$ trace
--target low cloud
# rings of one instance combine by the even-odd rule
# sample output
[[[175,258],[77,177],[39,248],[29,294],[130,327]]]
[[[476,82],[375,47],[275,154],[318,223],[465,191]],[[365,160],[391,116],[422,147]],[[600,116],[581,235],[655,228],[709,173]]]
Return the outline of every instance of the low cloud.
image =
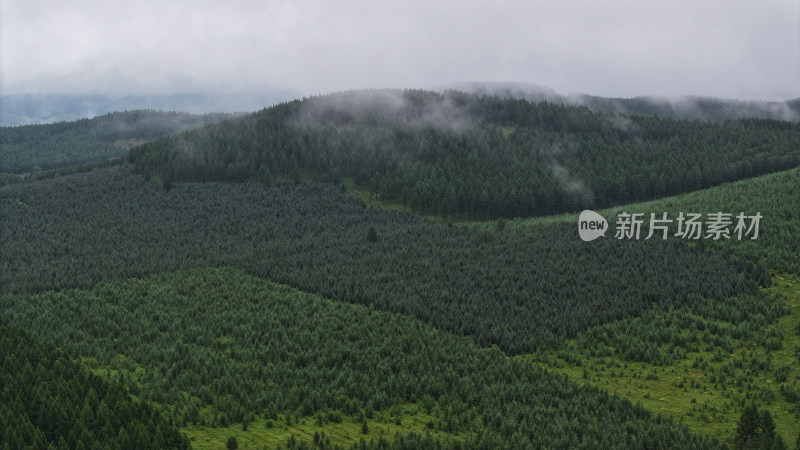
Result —
[[[581,208],[586,209],[594,206],[594,193],[580,178],[571,174],[568,168],[561,164],[560,160],[570,151],[569,148],[559,144],[555,144],[540,151],[540,154],[545,157],[548,161],[549,166],[554,177],[572,202]]]
[[[639,134],[641,128],[633,120],[628,117],[622,116],[615,114],[611,114],[606,117],[613,127],[621,131],[634,134]]]
[[[458,105],[451,96],[444,94],[436,94],[429,92],[393,90],[369,90],[341,92],[309,99],[304,103],[292,124],[300,128],[311,129],[322,126],[365,126],[382,128],[388,127],[409,132],[418,132],[425,129],[433,129],[459,133],[469,129],[476,123],[466,107]]]
[[[725,98],[784,100],[800,96],[800,61],[798,1],[746,2],[673,0],[660,2],[575,0],[570,2],[508,1],[498,5],[472,0],[457,2],[409,0],[401,2],[317,2],[293,0],[219,2],[208,0],[112,2],[96,0],[47,1],[43,0],[0,0],[0,29],[1,81],[4,94],[39,92],[140,94],[197,91],[243,92],[282,87],[307,95],[362,88],[433,88],[460,81],[482,80],[538,83],[564,93],[579,92],[608,97],[707,95]]]

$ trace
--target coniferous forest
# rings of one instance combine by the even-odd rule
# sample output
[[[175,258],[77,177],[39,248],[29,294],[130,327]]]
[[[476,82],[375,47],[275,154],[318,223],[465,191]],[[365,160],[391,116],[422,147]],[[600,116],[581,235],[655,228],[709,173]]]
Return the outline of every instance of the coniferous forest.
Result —
[[[574,224],[556,224],[536,229],[483,232],[428,221],[412,215],[372,208],[328,185],[286,182],[274,184],[186,183],[167,189],[131,174],[129,169],[118,167],[77,175],[7,187],[7,220],[18,225],[6,233],[1,284],[5,292],[22,292],[33,287],[38,291],[89,287],[100,281],[121,280],[192,267],[231,265],[263,277],[327,297],[409,315],[437,327],[474,338],[481,347],[495,344],[510,353],[528,352],[555,338],[572,336],[590,324],[638,313],[655,302],[671,305],[690,304],[700,297],[722,298],[770,281],[766,271],[748,262],[691,247],[680,241],[605,241],[589,248],[573,234]],[[368,239],[369,229],[375,229],[375,241]]]
[[[2,129],[4,171],[22,173],[34,166],[44,169],[0,185],[0,447],[5,448],[675,448],[791,448],[800,437],[800,263],[798,246],[800,138],[798,122],[754,118],[716,121],[598,112],[582,107],[452,91],[351,91],[298,100],[220,122],[217,116],[194,117],[179,128],[180,114],[148,112],[120,113],[86,121]],[[619,213],[718,213],[762,215],[759,238],[683,239],[672,228],[668,239],[617,239]],[[115,134],[109,123],[130,120],[144,144],[114,155],[84,143],[134,138]],[[578,238],[577,212],[590,207],[609,220],[606,235],[588,243]]]
[[[796,167],[800,162],[800,123],[768,119],[738,119],[719,123],[648,116],[623,116],[611,113],[595,113],[584,107],[451,92],[389,91],[345,92],[280,104],[231,123],[204,128],[137,148],[128,155],[139,174],[155,180],[222,181],[309,179],[336,184],[349,177],[380,199],[402,204],[422,214],[471,219],[486,219],[536,216],[640,201],[688,192],[732,181]]]
[[[17,174],[72,166],[124,156],[130,146],[157,138],[213,123],[233,117],[231,114],[215,114],[195,115],[183,113],[141,110],[112,113],[90,119],[83,119],[72,122],[62,122],[47,124],[0,128],[0,173]]]

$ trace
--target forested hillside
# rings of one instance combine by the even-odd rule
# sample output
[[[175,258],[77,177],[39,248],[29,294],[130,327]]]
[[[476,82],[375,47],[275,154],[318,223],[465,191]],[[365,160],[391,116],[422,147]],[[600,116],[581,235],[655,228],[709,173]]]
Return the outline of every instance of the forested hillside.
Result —
[[[738,215],[741,211],[751,215],[759,212],[762,216],[759,232],[757,239],[738,239],[734,234],[732,239],[704,239],[700,243],[715,250],[722,250],[755,263],[761,262],[766,267],[779,271],[800,274],[800,204],[797,197],[800,186],[800,168],[724,185],[716,188],[696,192],[673,198],[667,198],[641,204],[631,205],[623,209],[630,212],[654,212],[659,213],[668,212],[670,217],[676,217],[679,212],[693,212],[714,213],[719,211]],[[620,212],[622,208],[615,208],[610,215]]]
[[[571,95],[566,102],[570,104],[586,106],[594,111],[613,112],[622,114],[651,115],[679,119],[696,119],[720,122],[733,119],[748,119],[757,118],[796,121],[800,120],[800,98],[779,102],[754,101],[723,99],[698,96],[660,97],[608,98],[586,95]]]
[[[219,121],[234,116],[230,114],[215,114],[195,115],[183,113],[142,110],[117,112],[90,119],[39,125],[0,128],[0,171],[14,174],[58,168],[121,156],[127,153],[129,146],[123,145],[132,141],[137,143],[176,133]]]
[[[800,212],[796,198],[800,177],[798,168],[677,196],[598,211],[608,219],[611,228],[603,239],[614,239],[617,215],[623,212],[644,214],[641,240],[648,234],[647,224],[653,212],[658,219],[665,211],[670,219],[676,219],[680,213],[739,212],[762,215],[757,239],[739,239],[734,232],[729,239],[694,239],[696,245],[762,265],[773,271],[776,285],[754,294],[746,293],[720,300],[705,299],[687,307],[656,307],[639,315],[590,327],[549,354],[558,359],[542,358],[546,366],[570,375],[573,379],[593,384],[687,423],[691,428],[732,444],[737,420],[749,401],[771,412],[785,441],[792,444],[797,437],[800,414],[800,296],[796,275],[800,269]],[[512,228],[539,227],[543,221],[576,224],[576,214],[557,217],[509,221],[506,226]],[[672,222],[668,239],[682,239],[675,236],[677,225]]]
[[[721,444],[688,433],[685,427],[651,415],[642,408],[592,388],[583,387],[522,361],[509,359],[497,349],[479,349],[469,340],[436,330],[410,318],[325,299],[261,280],[230,269],[203,269],[139,280],[99,284],[90,290],[0,297],[1,314],[67,349],[72,355],[95,360],[134,387],[141,398],[175,407],[172,419],[181,424],[200,422],[216,426],[245,422],[292,412],[297,418],[315,416],[320,427],[330,419],[342,421],[341,415],[369,417],[386,413],[392,426],[410,419],[399,412],[401,404],[418,403],[435,417],[429,428],[466,432],[465,442],[447,447],[492,448],[717,448]],[[213,407],[210,413],[201,412],[207,406]]]
[[[0,448],[18,449],[27,448],[77,449],[84,448],[121,448],[154,449],[189,448],[189,442],[175,427],[150,405],[138,400],[133,400],[123,385],[109,382],[83,368],[73,361],[74,356],[57,349],[53,345],[42,342],[40,338],[7,323],[7,315],[0,316],[0,431]]]
[[[771,412],[783,439],[794,438],[792,418],[799,417],[800,293],[793,281],[800,268],[798,189],[800,185],[800,123],[768,119],[705,121],[595,112],[585,107],[468,93],[384,90],[348,92],[294,101],[218,123],[224,117],[133,111],[72,123],[2,129],[2,162],[37,175],[0,177],[0,379],[0,447],[142,447],[139,442],[166,448],[229,446],[307,448],[716,448],[732,442],[739,414],[747,408]],[[586,243],[578,235],[576,210],[593,208],[609,221],[605,236]],[[616,237],[622,212],[643,214],[639,238]],[[703,230],[696,239],[677,234],[678,214],[701,214]],[[735,217],[739,213],[760,218],[757,240],[735,235]],[[728,236],[708,238],[712,213],[730,213]],[[669,215],[667,237],[647,239],[651,215]],[[126,158],[109,159],[106,150],[137,142]],[[492,219],[456,227],[457,219]],[[431,221],[414,212],[439,216]]]
[[[795,276],[776,274],[774,286],[754,294],[742,294],[720,301],[708,300],[699,302],[690,308],[654,308],[640,315],[592,327],[546,356],[539,355],[538,361],[580,382],[586,382],[636,402],[641,402],[649,409],[681,421],[695,430],[732,444],[736,433],[736,422],[748,404],[753,403],[770,411],[785,442],[794,442],[800,432],[800,331],[800,290]]]
[[[523,99],[533,102],[546,102],[577,106],[584,106],[595,112],[610,112],[627,115],[649,115],[675,119],[695,119],[720,122],[732,119],[749,119],[753,118],[800,121],[800,98],[783,101],[751,101],[699,96],[678,96],[672,97],[642,96],[630,98],[605,97],[583,94],[574,94],[562,95],[548,88],[528,83],[477,82],[453,84],[449,88],[475,94],[511,98]]]
[[[735,182],[704,190],[647,202],[636,203],[597,211],[609,221],[610,231],[606,233],[606,238],[614,238],[617,228],[618,215],[622,213],[641,213],[642,225],[640,239],[644,239],[649,234],[650,214],[655,214],[655,219],[661,219],[667,212],[670,239],[683,239],[675,235],[678,230],[677,219],[681,213],[702,214],[701,222],[707,221],[708,215],[719,212],[730,214],[731,223],[728,228],[729,232],[735,229],[737,214],[744,213],[749,216],[760,214],[757,239],[752,239],[753,232],[740,239],[736,233],[729,233],[728,238],[705,239],[708,230],[703,227],[700,239],[688,239],[697,245],[735,255],[740,259],[758,263],[770,269],[800,275],[800,211],[797,194],[800,189],[800,168]],[[524,219],[508,221],[508,227],[518,228],[538,227],[544,221],[548,223],[556,222],[573,225],[577,224],[577,215],[567,214],[543,219]],[[494,228],[495,222],[486,222],[481,226]],[[659,231],[654,238],[663,238]]]
[[[603,241],[589,247],[576,237],[573,224],[561,224],[524,230],[486,231],[465,229],[427,221],[412,215],[372,208],[330,186],[312,183],[246,184],[220,183],[178,183],[168,189],[138,177],[122,166],[102,170],[0,188],[3,246],[0,250],[0,287],[5,292],[32,292],[73,287],[88,288],[100,281],[124,279],[192,267],[232,265],[254,274],[328,297],[407,314],[449,331],[474,337],[479,346],[496,344],[510,353],[527,352],[550,340],[573,335],[590,324],[641,312],[654,302],[677,305],[690,304],[701,296],[720,298],[770,282],[764,269],[678,241]]]
[[[300,100],[275,106],[236,120],[159,140],[132,150],[128,158],[142,176],[163,181],[224,181],[309,179],[337,184],[347,177],[369,190],[374,198],[404,205],[422,213],[461,218],[523,217],[615,205],[687,192],[727,182],[795,167],[800,164],[800,123],[765,119],[741,119],[718,123],[596,113],[586,108],[518,99],[471,95],[459,92],[395,91],[356,91]]]

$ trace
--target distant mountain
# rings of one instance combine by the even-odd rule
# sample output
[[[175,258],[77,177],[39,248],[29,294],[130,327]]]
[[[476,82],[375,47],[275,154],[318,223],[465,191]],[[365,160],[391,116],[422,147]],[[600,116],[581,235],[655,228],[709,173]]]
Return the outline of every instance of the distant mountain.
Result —
[[[236,117],[238,114],[224,113],[195,114],[147,110],[134,110],[106,114],[89,119],[0,128],[0,173],[6,172],[16,174],[66,167],[122,156],[132,147],[153,139]]]
[[[0,97],[0,126],[14,126],[76,120],[82,118],[90,118],[116,111],[145,110],[177,111],[198,114],[213,112],[245,112],[254,111],[300,97],[295,92],[275,89],[256,93],[221,94],[203,93],[181,93],[166,95],[132,95],[120,97],[105,95],[36,94],[19,94]],[[780,102],[736,100],[697,96],[666,97],[646,96],[630,98],[615,98],[578,94],[563,95],[549,88],[530,83],[476,82],[465,82],[446,86],[441,90],[455,90],[481,95],[523,99],[533,102],[549,102],[577,106],[585,106],[595,112],[612,112],[630,115],[653,115],[672,118],[718,121],[742,118],[767,118],[783,120],[800,121],[800,98]]]
[[[9,95],[0,97],[0,126],[11,126],[53,122],[93,117],[104,113],[103,106],[111,102],[111,98],[100,95],[33,94],[21,94],[17,95]]]
[[[287,90],[271,90],[258,93],[221,94],[201,93],[182,93],[167,95],[132,95],[121,97],[102,95],[38,94],[25,94],[9,95],[0,97],[0,126],[14,126],[76,120],[82,118],[90,118],[116,111],[149,110],[175,111],[196,114],[215,112],[246,112],[258,110],[297,97],[294,93]]]
[[[680,119],[696,119],[714,121],[745,118],[763,118],[796,121],[800,121],[800,98],[780,102],[770,101],[749,101],[696,96],[661,97],[655,96],[643,96],[631,98],[615,98],[594,96],[585,94],[576,94],[562,95],[548,88],[528,83],[475,82],[454,84],[446,88],[482,95],[497,96],[509,98],[519,98],[534,102],[546,101],[574,106],[585,106],[594,112],[610,112],[628,115],[650,115]]]

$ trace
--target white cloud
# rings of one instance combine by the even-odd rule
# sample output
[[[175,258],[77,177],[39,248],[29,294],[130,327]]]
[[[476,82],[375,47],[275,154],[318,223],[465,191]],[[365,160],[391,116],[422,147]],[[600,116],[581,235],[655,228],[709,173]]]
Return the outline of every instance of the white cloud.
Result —
[[[699,2],[685,0],[596,2],[592,0],[562,1],[406,1],[384,2],[354,1],[179,1],[139,0],[135,2],[14,0],[0,0],[0,78],[3,93],[34,91],[148,93],[194,90],[245,90],[286,86],[308,94],[371,87],[431,87],[461,81],[520,81],[549,86],[562,93],[579,92],[609,96],[694,94],[736,98],[785,99],[800,95],[800,2],[780,0],[760,2],[715,0]]]

